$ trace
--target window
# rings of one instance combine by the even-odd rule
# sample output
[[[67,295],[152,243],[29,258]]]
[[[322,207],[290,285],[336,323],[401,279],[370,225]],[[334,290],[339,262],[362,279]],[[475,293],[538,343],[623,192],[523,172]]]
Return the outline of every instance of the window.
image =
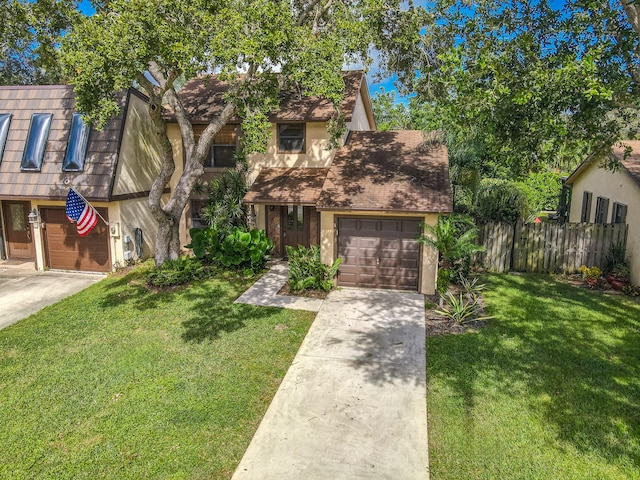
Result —
[[[44,156],[47,140],[52,118],[52,114],[43,114],[33,114],[31,118],[31,122],[28,136],[21,165],[21,170],[26,171],[40,171]]]
[[[621,204],[614,201],[612,212],[612,217],[611,222],[617,224],[622,224],[626,223],[627,205]]]
[[[192,223],[191,228],[206,228],[207,224],[203,217],[203,210],[207,203],[207,200],[191,200],[191,217]]]
[[[235,168],[235,156],[237,148],[237,127],[232,125],[227,125],[221,129],[214,139],[211,149],[210,155],[205,164],[204,167],[221,168]]]
[[[277,124],[278,144],[278,151],[281,153],[304,153],[305,149],[305,124],[302,123],[298,124]]]
[[[591,213],[592,193],[585,191],[583,194],[583,199],[581,217],[581,223],[589,222]]]
[[[67,149],[64,160],[63,167],[63,172],[83,172],[86,154],[91,127],[83,122],[80,114],[74,113],[72,118],[72,122]]]
[[[595,223],[602,224],[606,223],[606,220],[608,211],[609,199],[602,197],[598,197],[596,204]]]
[[[10,114],[0,114],[0,162],[1,162],[4,149],[7,137],[11,119],[12,115]]]

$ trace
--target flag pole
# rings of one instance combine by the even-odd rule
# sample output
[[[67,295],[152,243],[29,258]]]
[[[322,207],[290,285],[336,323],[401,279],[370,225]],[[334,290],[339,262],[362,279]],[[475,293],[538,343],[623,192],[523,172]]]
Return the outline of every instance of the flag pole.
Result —
[[[109,226],[109,222],[107,222],[97,210],[91,204],[87,199],[74,188],[70,186],[70,189],[74,191],[84,202],[92,208],[93,208],[99,218],[108,226]]]

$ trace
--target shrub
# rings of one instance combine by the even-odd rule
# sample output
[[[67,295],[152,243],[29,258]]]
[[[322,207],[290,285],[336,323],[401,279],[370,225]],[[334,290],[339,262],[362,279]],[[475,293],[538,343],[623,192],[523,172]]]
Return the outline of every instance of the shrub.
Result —
[[[444,316],[460,324],[476,320],[485,320],[493,317],[482,316],[483,308],[478,294],[465,295],[462,291],[457,296],[451,292],[447,292],[445,299],[447,306],[441,310],[435,310],[435,312]]]
[[[626,273],[627,278],[629,274],[629,259],[626,254],[626,248],[623,242],[618,242],[611,245],[604,259],[603,266],[603,273],[608,274],[612,273],[618,275],[622,273]]]
[[[440,256],[439,271],[446,270],[452,271],[449,280],[459,282],[468,275],[473,254],[484,249],[474,243],[477,235],[477,229],[470,217],[462,215],[451,215],[447,217],[440,216],[435,226],[425,225],[425,234],[419,238],[419,242],[430,246],[438,250]],[[442,283],[439,275],[438,284]]]
[[[273,241],[267,237],[264,230],[253,229],[249,231],[240,227],[234,227],[227,233],[221,232],[213,226],[203,229],[190,229],[192,241],[186,248],[192,248],[195,256],[199,259],[218,264],[228,268],[244,269],[248,273],[249,269],[254,272],[263,268],[274,245]]]
[[[300,245],[296,248],[286,245],[286,250],[289,262],[289,282],[291,291],[298,291],[311,289],[329,291],[334,285],[333,279],[337,273],[340,264],[342,260],[341,258],[336,259],[330,267],[321,262],[320,257],[320,249],[317,245],[309,248]]]
[[[167,287],[185,284],[195,280],[206,278],[209,273],[201,261],[194,257],[182,256],[175,260],[169,260],[159,267],[154,267],[147,275],[147,280],[148,284],[158,287]]]
[[[559,199],[562,188],[562,178],[560,174],[549,171],[544,172],[531,173],[526,177],[522,183],[527,199],[529,207],[536,212],[544,210],[556,210],[558,207]]]
[[[531,217],[533,213],[528,201],[526,193],[522,185],[512,181],[488,178],[481,181],[480,187],[477,195],[475,207],[475,213],[477,218],[482,221],[500,221],[514,224],[520,219],[527,219]]]

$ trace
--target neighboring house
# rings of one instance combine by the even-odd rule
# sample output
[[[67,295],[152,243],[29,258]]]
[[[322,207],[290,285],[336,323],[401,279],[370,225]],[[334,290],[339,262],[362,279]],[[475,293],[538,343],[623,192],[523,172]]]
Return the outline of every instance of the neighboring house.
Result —
[[[121,113],[98,131],[85,125],[75,110],[74,95],[71,86],[1,86],[0,91],[0,182],[1,242],[4,258],[33,261],[37,269],[55,269],[108,272],[132,259],[151,256],[157,227],[147,208],[148,192],[160,165],[160,155],[147,111],[147,97],[132,89],[120,94]],[[85,237],[79,236],[75,225],[66,218],[65,202],[70,186],[85,197],[108,222],[108,226],[102,221]]]
[[[623,145],[614,147],[613,154],[620,162],[621,166],[616,172],[602,168],[598,162],[589,159],[582,163],[569,177],[565,183],[572,187],[572,191],[569,222],[592,223],[628,223],[627,250],[631,260],[631,281],[635,284],[640,284],[640,141],[632,141],[624,140]],[[631,147],[632,152],[625,156],[625,150],[626,146]]]
[[[346,117],[347,131],[339,149],[328,149],[329,136],[327,125],[335,111],[327,100],[288,93],[282,96],[279,110],[271,114],[272,132],[265,154],[253,154],[248,157],[250,190],[245,197],[254,225],[265,230],[275,243],[274,256],[286,257],[286,245],[320,245],[322,261],[330,265],[338,256],[343,259],[337,279],[339,285],[415,290],[429,294],[435,293],[437,254],[416,242],[423,223],[435,225],[439,213],[446,213],[452,210],[447,154],[445,146],[424,144],[421,132],[411,131],[377,132],[365,77],[360,70],[344,73],[345,93],[341,108]],[[179,94],[198,133],[222,107],[222,97],[227,85],[213,76],[190,81]],[[238,143],[239,120],[235,119],[216,137],[205,172],[206,182],[233,165],[232,158]],[[204,198],[195,196],[183,220],[184,246],[189,227],[200,225],[198,212],[204,203]],[[184,158],[178,126],[172,122],[167,129],[174,148],[175,158]]]

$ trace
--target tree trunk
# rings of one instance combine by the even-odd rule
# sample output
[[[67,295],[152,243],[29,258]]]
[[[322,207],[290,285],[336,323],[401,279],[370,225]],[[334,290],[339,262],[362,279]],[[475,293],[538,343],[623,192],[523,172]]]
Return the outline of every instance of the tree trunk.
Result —
[[[158,222],[158,228],[155,245],[155,263],[158,268],[160,266],[165,262],[169,260],[174,260],[178,258],[180,253],[179,222],[179,217],[177,220],[166,214],[162,221]]]

